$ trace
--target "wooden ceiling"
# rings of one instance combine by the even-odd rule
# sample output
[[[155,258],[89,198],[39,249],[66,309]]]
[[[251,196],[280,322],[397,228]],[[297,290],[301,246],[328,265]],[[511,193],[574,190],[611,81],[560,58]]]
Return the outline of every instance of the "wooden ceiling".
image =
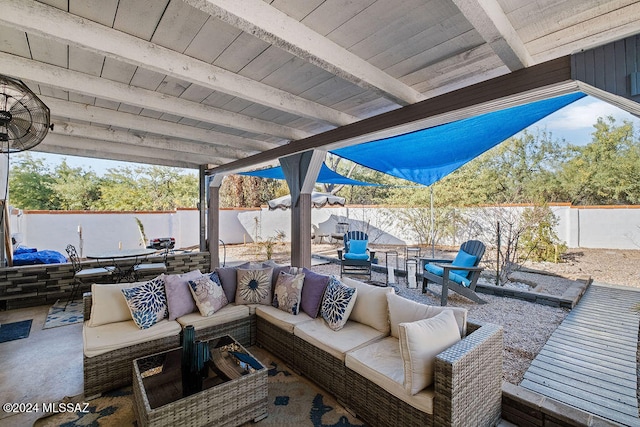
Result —
[[[0,0],[0,73],[22,79],[50,107],[54,129],[34,151],[191,168],[220,166],[357,122],[428,99],[640,32],[640,1],[622,0],[139,0]]]

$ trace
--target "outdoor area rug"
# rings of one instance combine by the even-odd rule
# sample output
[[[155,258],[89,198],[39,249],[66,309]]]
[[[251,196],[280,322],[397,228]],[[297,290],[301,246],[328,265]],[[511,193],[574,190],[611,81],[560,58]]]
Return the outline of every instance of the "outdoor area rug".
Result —
[[[248,422],[245,426],[271,427],[280,426],[347,427],[365,425],[362,421],[349,414],[333,397],[304,378],[292,372],[283,362],[264,350],[256,347],[248,349],[268,368],[268,417],[258,423]],[[116,426],[136,426],[132,390],[130,386],[111,392],[105,393],[102,397],[89,401],[88,413],[60,413],[36,420],[35,427],[52,427],[56,426],[75,427],[93,425]],[[63,401],[75,403],[83,402],[82,396],[74,396]]]
[[[64,308],[66,301],[57,300],[56,302],[49,310],[43,329],[46,329],[63,326],[83,322],[83,302],[80,300],[69,303],[65,311]]]
[[[0,343],[26,338],[29,336],[32,323],[32,319],[10,323],[0,324]]]

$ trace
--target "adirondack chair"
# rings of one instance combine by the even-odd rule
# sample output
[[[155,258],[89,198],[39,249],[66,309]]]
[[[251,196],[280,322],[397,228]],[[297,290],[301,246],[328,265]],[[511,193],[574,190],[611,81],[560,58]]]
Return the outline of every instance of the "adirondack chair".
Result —
[[[371,251],[367,248],[368,242],[368,235],[361,231],[350,231],[345,234],[343,239],[344,243],[344,249],[338,249],[338,257],[341,262],[341,277],[345,274],[369,275],[369,279],[371,279],[371,263],[375,256],[375,251]]]
[[[462,244],[458,253],[454,260],[439,259],[421,259],[423,278],[423,284],[422,291],[424,294],[428,290],[433,293],[428,288],[428,283],[431,282],[442,285],[441,302],[441,307],[447,304],[448,291],[452,290],[478,303],[483,304],[487,302],[483,300],[475,293],[476,284],[481,272],[484,268],[478,266],[485,251],[485,246],[482,242],[475,240],[471,240]]]

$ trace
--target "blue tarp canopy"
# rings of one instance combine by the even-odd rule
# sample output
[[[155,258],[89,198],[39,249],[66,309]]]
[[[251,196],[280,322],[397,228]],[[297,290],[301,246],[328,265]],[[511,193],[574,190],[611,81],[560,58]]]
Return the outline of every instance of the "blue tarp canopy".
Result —
[[[332,170],[323,163],[320,170],[319,175],[316,182],[320,183],[353,185],[368,186],[377,186],[378,184],[363,182],[346,177]],[[273,167],[271,168],[239,173],[241,175],[252,176],[264,178],[279,179],[285,179],[284,173],[281,167]]]
[[[543,100],[441,125],[410,133],[333,150],[334,154],[369,168],[391,175],[428,186],[439,180],[481,154],[550,114],[585,96],[582,92],[570,94]]]

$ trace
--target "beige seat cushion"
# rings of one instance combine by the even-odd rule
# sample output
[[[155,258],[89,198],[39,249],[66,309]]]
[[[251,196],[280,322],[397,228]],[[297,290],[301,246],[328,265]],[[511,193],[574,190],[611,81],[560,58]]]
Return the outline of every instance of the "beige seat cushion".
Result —
[[[304,322],[294,327],[294,335],[321,349],[335,357],[343,361],[347,352],[361,347],[386,336],[386,335],[373,328],[358,322],[351,321],[347,321],[344,327],[339,331],[335,331],[330,328],[323,319],[318,318],[308,322]]]
[[[310,316],[303,312],[299,312],[296,316],[292,314],[271,306],[263,306],[265,305],[256,308],[256,315],[259,317],[264,319],[270,323],[292,334],[296,325],[313,320]]]
[[[345,277],[341,279],[346,285],[357,289],[357,297],[354,307],[350,314],[349,319],[372,327],[388,336],[390,329],[388,303],[386,295],[395,292],[393,288],[389,287],[380,287],[364,283],[350,278]]]
[[[165,319],[160,321],[149,328],[145,329],[140,329],[132,320],[107,324],[99,326],[93,327],[88,326],[88,321],[84,322],[83,333],[84,355],[87,357],[92,357],[115,350],[158,339],[171,336],[175,336],[176,347],[179,347],[179,335],[182,327],[175,321],[169,321]]]
[[[91,316],[89,320],[89,326],[93,327],[113,323],[132,320],[131,312],[121,289],[136,287],[142,285],[147,282],[135,282],[133,283],[105,284],[92,284],[91,291],[92,297]]]
[[[386,337],[347,354],[345,360],[346,366],[370,381],[384,389],[394,396],[423,412],[433,414],[433,403],[435,394],[433,386],[425,389],[414,395],[406,393],[403,383],[404,377],[403,361],[400,355],[399,340],[393,337]]]
[[[453,313],[450,309],[442,312],[434,317],[413,322],[399,323],[399,335],[400,351],[404,366],[404,387],[407,392],[414,395],[434,382],[435,360],[437,355],[461,339],[458,327]]]
[[[232,303],[223,307],[210,316],[203,316],[198,312],[191,313],[180,317],[176,319],[180,325],[184,326],[193,325],[195,330],[198,330],[224,324],[233,321],[243,319],[249,317],[249,307],[242,305],[236,305]]]
[[[389,310],[391,331],[391,336],[399,338],[398,325],[404,322],[412,322],[436,316],[447,309],[452,311],[459,328],[461,337],[466,336],[467,310],[463,308],[453,307],[448,307],[432,306],[418,303],[397,295],[393,294],[387,294],[387,298],[389,306]]]

